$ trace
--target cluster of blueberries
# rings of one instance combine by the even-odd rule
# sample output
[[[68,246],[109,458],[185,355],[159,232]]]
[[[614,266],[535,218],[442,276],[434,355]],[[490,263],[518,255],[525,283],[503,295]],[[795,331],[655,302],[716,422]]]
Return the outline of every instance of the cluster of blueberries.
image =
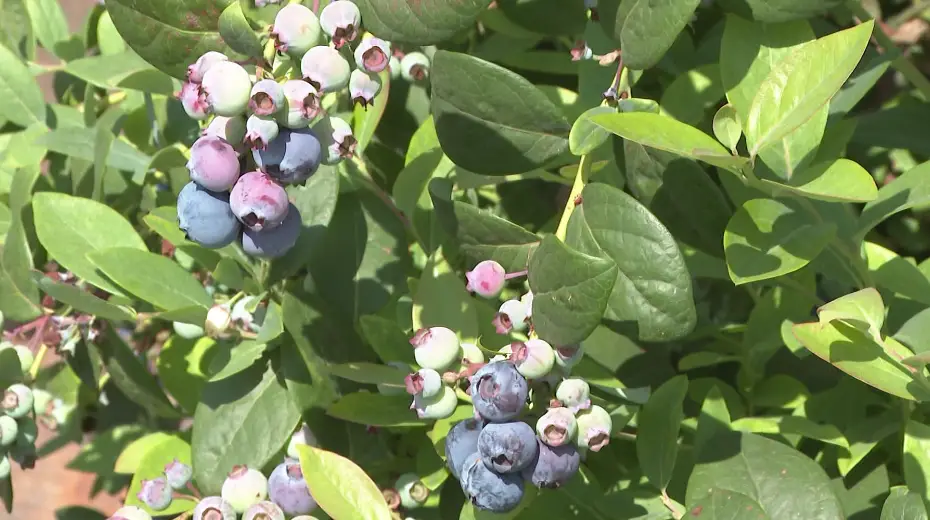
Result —
[[[298,460],[297,445],[316,445],[316,440],[308,426],[303,425],[291,438],[284,461],[280,464],[266,477],[262,472],[244,465],[234,466],[222,486],[220,495],[200,498],[191,514],[191,520],[284,520],[318,520],[310,514],[318,505],[310,493]],[[191,483],[192,471],[190,466],[175,460],[166,466],[164,474],[156,478],[142,481],[140,490],[137,495],[138,500],[154,511],[163,511],[168,508],[179,491],[185,488],[193,489]],[[108,520],[152,520],[151,516],[142,508],[135,506],[124,506],[115,512]]]
[[[191,149],[188,167],[192,181],[180,191],[177,204],[179,226],[189,239],[207,248],[220,248],[238,240],[246,254],[266,258],[281,257],[295,245],[301,230],[301,217],[298,210],[289,200],[283,185],[304,184],[322,164],[333,165],[354,155],[357,142],[347,121],[324,113],[321,97],[348,89],[353,102],[367,108],[381,89],[379,74],[398,58],[392,55],[390,43],[372,36],[353,44],[360,33],[360,12],[350,0],[335,0],[322,10],[318,19],[311,9],[296,3],[287,4],[278,13],[269,33],[279,54],[271,70],[284,71],[279,78],[268,77],[261,67],[252,74],[220,52],[208,51],[188,67],[187,78],[178,96],[188,115],[198,121],[213,117]],[[429,60],[423,53],[411,52],[396,64],[406,78],[423,80],[428,74]],[[249,148],[255,169],[248,166],[249,157],[239,157]],[[344,54],[353,58],[355,70]]]

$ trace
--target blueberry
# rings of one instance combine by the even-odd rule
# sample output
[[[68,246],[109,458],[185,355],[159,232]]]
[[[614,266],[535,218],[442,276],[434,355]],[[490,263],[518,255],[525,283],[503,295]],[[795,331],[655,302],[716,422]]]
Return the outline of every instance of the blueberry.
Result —
[[[262,501],[250,506],[242,516],[242,520],[285,520],[285,512],[276,504],[269,501]]]
[[[532,465],[524,469],[523,477],[539,488],[557,488],[564,484],[578,471],[580,464],[580,456],[575,446],[570,443],[555,447],[539,442],[538,449],[538,456]]]
[[[272,115],[282,108],[286,104],[284,90],[279,83],[271,79],[263,79],[254,84],[250,92],[249,108],[254,115],[263,116]]]
[[[316,172],[321,162],[321,144],[312,130],[306,128],[301,130],[281,129],[279,136],[270,142],[266,150],[253,150],[253,157],[259,168],[280,182],[288,184],[302,184]]]
[[[562,405],[576,414],[582,410],[586,410],[591,408],[590,393],[590,388],[587,382],[579,378],[570,378],[563,381],[559,384],[556,390],[556,397]]]
[[[187,115],[191,118],[197,120],[203,120],[207,118],[210,112],[210,108],[205,95],[202,90],[200,84],[191,82],[185,82],[177,96],[181,103]]]
[[[440,392],[436,395],[429,398],[425,398],[420,395],[415,396],[411,408],[416,410],[418,418],[425,419],[440,419],[448,417],[453,414],[458,403],[458,400],[454,390],[447,386],[442,386]]]
[[[404,79],[415,82],[423,81],[428,78],[430,61],[426,55],[420,52],[410,52],[404,56],[400,63],[401,74]]]
[[[43,389],[33,388],[33,394],[34,398],[33,411],[37,417],[48,414],[54,408],[53,403],[54,396],[49,392]]]
[[[246,121],[242,116],[227,117],[223,116],[215,116],[201,134],[203,136],[211,136],[220,138],[231,144],[239,152],[237,145],[243,141],[247,132]]]
[[[319,42],[321,29],[319,21],[313,11],[303,5],[292,3],[284,7],[277,13],[271,32],[271,36],[276,42],[275,46],[280,51],[296,56],[301,56]]]
[[[301,445],[318,446],[318,442],[313,432],[307,424],[302,424],[300,428],[294,433],[292,435],[289,441],[287,449],[287,457],[298,459],[297,446]]]
[[[320,112],[320,99],[319,90],[306,81],[298,80],[289,80],[284,83],[282,88],[284,93],[286,109],[277,114],[277,119],[281,126],[292,129],[305,129]]]
[[[9,342],[2,342],[0,345],[0,351],[12,349],[17,356],[22,374],[28,373],[35,359],[31,350],[26,345],[15,345]]]
[[[192,145],[190,158],[187,164],[191,180],[210,191],[229,191],[235,184],[239,176],[239,164],[238,155],[231,144],[223,139],[213,136],[202,136]]]
[[[593,405],[588,409],[581,412],[577,415],[578,432],[577,435],[577,444],[581,447],[587,448],[594,452],[597,452],[609,443],[610,436],[612,428],[612,419],[608,412],[600,406]]]
[[[203,77],[202,88],[212,113],[222,116],[230,117],[243,114],[247,108],[252,86],[252,81],[244,68],[236,63],[228,61],[220,61],[209,68]]]
[[[474,269],[466,273],[466,289],[479,295],[485,298],[495,298],[502,292],[506,279],[506,273],[503,267],[498,262],[491,260],[486,260],[477,264]]]
[[[336,92],[344,89],[349,82],[350,74],[350,64],[337,50],[326,46],[318,46],[310,49],[301,60],[301,72],[305,81],[309,83],[320,93]]]
[[[33,394],[30,388],[22,384],[16,383],[7,388],[3,396],[2,403],[3,411],[9,416],[15,419],[25,417],[29,412],[33,410],[34,398]]]
[[[570,369],[580,361],[584,354],[584,349],[582,344],[575,344],[555,348],[556,358],[555,363],[564,369]]]
[[[353,41],[358,37],[361,20],[361,16],[358,8],[352,1],[333,1],[322,9],[320,16],[320,24],[323,31],[330,37],[334,47],[338,50],[347,43]]]
[[[450,471],[457,479],[460,478],[462,467],[467,457],[478,451],[478,438],[483,426],[483,422],[477,419],[469,418],[456,423],[450,430],[447,435],[445,441],[445,446],[446,464]]]
[[[299,464],[292,459],[277,466],[272,472],[268,481],[269,499],[288,515],[295,515],[306,514],[316,509],[317,503],[311,495]]]
[[[274,118],[253,115],[246,121],[247,132],[243,141],[246,146],[253,149],[263,149],[267,148],[268,144],[279,135],[279,127],[277,122]]]
[[[0,480],[6,479],[10,476],[12,468],[10,460],[4,453],[0,457]]]
[[[401,505],[407,509],[413,509],[422,506],[428,498],[430,493],[429,488],[420,480],[419,476],[413,473],[407,473],[401,475],[395,483],[395,488],[399,496]]]
[[[17,421],[12,417],[3,414],[0,418],[0,447],[7,447],[12,445],[17,439],[19,428]]]
[[[530,316],[531,306],[519,300],[508,300],[501,305],[498,312],[493,320],[496,330],[499,334],[506,334],[512,331],[521,331],[526,330]]]
[[[380,78],[376,75],[367,73],[360,69],[356,69],[351,72],[349,79],[349,86],[350,96],[354,104],[358,104],[365,108],[372,105],[375,98],[380,91],[382,86]]]
[[[322,164],[333,165],[339,163],[344,159],[352,157],[355,153],[357,142],[354,136],[350,125],[344,120],[338,117],[324,116],[317,121],[311,128],[320,141],[324,152]]]
[[[354,56],[358,70],[376,74],[381,72],[388,66],[390,58],[392,55],[390,43],[377,37],[371,37],[363,40],[355,50]]]
[[[236,513],[242,513],[251,506],[266,499],[268,491],[268,483],[266,478],[261,472],[243,465],[234,467],[222,485],[221,493],[222,499],[228,503]]]
[[[241,225],[232,212],[229,203],[229,197],[228,193],[210,191],[198,185],[194,182],[190,182],[181,191],[178,197],[177,206],[179,225],[180,229],[185,232],[188,239],[208,248],[217,249],[225,246],[236,240],[241,229]]]
[[[172,502],[172,489],[169,485],[166,477],[162,476],[154,479],[146,480],[142,480],[140,490],[137,494],[137,498],[149,508],[155,511],[161,511],[167,508]]]
[[[487,425],[482,429],[478,439],[478,449],[482,462],[490,469],[498,473],[512,473],[520,471],[532,463],[538,451],[535,432],[530,426],[522,422],[511,422],[507,423],[492,423]]]
[[[577,433],[577,422],[574,414],[570,409],[562,407],[550,408],[537,422],[536,430],[540,440],[547,445],[555,447],[570,443],[575,437]]]
[[[185,488],[192,478],[192,467],[181,462],[175,458],[172,462],[165,466],[164,470],[167,481],[169,485],[172,489],[179,490]]]
[[[285,220],[278,227],[256,231],[246,228],[243,233],[241,244],[244,252],[249,255],[264,258],[277,258],[286,254],[296,243],[301,231],[301,217],[299,211],[294,205],[290,203]]]
[[[405,388],[410,395],[419,396],[428,399],[437,396],[441,391],[443,387],[443,383],[442,378],[437,371],[425,368],[405,377]]]
[[[236,520],[237,514],[233,506],[220,496],[210,496],[200,500],[194,509],[191,520]]]
[[[421,367],[428,368],[438,371],[444,370],[457,360],[461,359],[461,349],[460,342],[455,332],[448,328],[439,326],[418,329],[410,343],[414,348],[414,353],[416,361]]]
[[[230,206],[233,213],[247,229],[254,231],[260,231],[273,228],[281,224],[287,215],[289,207],[287,194],[283,187],[276,183],[272,177],[261,171],[255,171],[243,174],[230,192]]]
[[[550,372],[555,362],[555,354],[551,346],[543,340],[537,338],[533,338],[523,342],[516,342],[511,345],[512,354],[510,359],[519,372],[525,377],[532,379],[542,378]]]
[[[476,412],[484,419],[493,422],[507,422],[517,417],[523,409],[528,395],[528,386],[526,380],[509,361],[496,361],[488,364],[477,371],[471,379],[469,389]]]
[[[115,512],[108,520],[152,520],[152,517],[144,510],[136,506],[124,506]]]
[[[482,461],[478,453],[474,453],[467,458],[463,465],[461,476],[461,483],[464,494],[471,502],[477,508],[497,513],[504,513],[515,509],[522,500],[524,491],[524,478],[518,473],[499,474],[488,469]]]
[[[222,53],[215,51],[209,51],[199,57],[194,64],[188,66],[187,75],[188,81],[195,84],[200,84],[203,80],[204,75],[214,65],[219,62],[228,61],[228,57]]]

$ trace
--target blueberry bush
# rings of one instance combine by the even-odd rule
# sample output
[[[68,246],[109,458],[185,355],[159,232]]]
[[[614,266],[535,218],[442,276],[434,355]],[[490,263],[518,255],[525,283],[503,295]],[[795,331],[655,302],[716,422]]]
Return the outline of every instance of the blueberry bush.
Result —
[[[56,0],[2,0],[0,4],[0,389],[0,501],[15,518],[14,494],[40,493],[27,472],[62,445],[82,444],[70,467],[94,475],[94,490],[126,497],[118,511],[94,511],[77,504],[59,509],[59,518],[245,520],[737,519],[802,520],[926,520],[930,501],[930,194],[928,2],[919,0],[107,0],[94,7],[81,31],[73,35]],[[37,446],[40,428],[52,434]]]

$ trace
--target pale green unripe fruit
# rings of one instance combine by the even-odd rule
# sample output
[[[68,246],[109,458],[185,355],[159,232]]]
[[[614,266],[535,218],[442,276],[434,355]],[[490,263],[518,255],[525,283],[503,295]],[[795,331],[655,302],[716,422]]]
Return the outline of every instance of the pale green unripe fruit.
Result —
[[[277,44],[277,49],[293,56],[300,56],[319,43],[321,34],[321,28],[320,23],[315,13],[304,5],[292,3],[285,6],[277,13],[271,33]]]
[[[577,440],[578,447],[588,448],[592,451],[596,452],[609,443],[610,434],[612,429],[612,420],[608,412],[599,406],[593,405],[590,409],[583,411],[577,415],[577,423],[578,427]]]
[[[219,496],[213,496],[202,498],[195,508],[193,512],[192,520],[236,520],[237,515],[231,504]]]
[[[152,520],[152,517],[144,510],[136,506],[124,506],[115,512],[108,520]]]
[[[519,373],[525,377],[531,379],[537,379],[546,376],[552,369],[555,363],[555,354],[551,346],[543,340],[534,338],[523,342],[518,342],[511,345],[512,354],[510,358]]]
[[[411,509],[419,507],[425,502],[429,496],[429,489],[420,479],[415,473],[407,473],[400,476],[396,482],[395,487],[401,500],[401,504],[404,508]]]
[[[306,445],[316,447],[318,446],[318,442],[313,432],[307,424],[303,424],[290,438],[287,449],[287,456],[296,459],[300,458],[297,450],[297,446]]]
[[[202,87],[206,95],[206,99],[213,113],[221,116],[232,117],[244,114],[248,106],[252,85],[251,79],[245,69],[236,63],[228,61],[222,61],[213,65],[204,75]]]
[[[441,393],[431,398],[423,398],[419,396],[415,397],[411,408],[415,409],[419,418],[424,419],[440,419],[448,417],[452,415],[458,403],[458,400],[454,390],[447,386],[443,386]]]
[[[7,388],[3,396],[2,403],[3,411],[9,416],[18,419],[23,417],[33,410],[34,401],[34,397],[30,388],[22,384],[14,384]]]
[[[19,429],[16,419],[6,415],[0,416],[0,446],[5,447],[11,446],[16,440],[18,435]]]
[[[268,490],[267,478],[260,471],[244,466],[235,466],[222,485],[221,496],[233,509],[238,514],[242,514],[251,506],[266,499]]]
[[[582,379],[576,378],[569,378],[561,382],[556,390],[556,398],[562,405],[570,410],[574,413],[591,408],[590,393],[590,388],[587,382]]]
[[[570,442],[577,436],[577,421],[573,413],[566,408],[559,407],[550,409],[537,421],[536,430],[540,440],[544,443],[550,446],[557,447]]]
[[[406,54],[400,62],[401,74],[404,79],[408,81],[415,82],[423,81],[429,78],[429,74],[430,60],[426,55],[420,52],[412,52]]]
[[[431,327],[418,330],[410,342],[414,349],[414,353],[417,364],[424,368],[429,368],[440,372],[448,367],[454,362],[461,359],[461,349],[460,342],[455,332],[445,327]]]

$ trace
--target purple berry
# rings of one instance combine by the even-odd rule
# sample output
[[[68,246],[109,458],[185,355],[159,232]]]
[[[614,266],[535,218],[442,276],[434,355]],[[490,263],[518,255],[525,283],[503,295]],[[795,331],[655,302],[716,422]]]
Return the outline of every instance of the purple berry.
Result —
[[[260,116],[266,116],[274,114],[279,110],[284,107],[286,101],[283,89],[281,85],[272,79],[264,79],[257,82],[253,85],[250,93],[249,108],[253,114]]]
[[[320,112],[320,101],[318,89],[306,81],[296,80],[287,80],[282,87],[286,101],[286,109],[278,114],[279,123],[283,126],[294,129],[305,129]]]
[[[248,230],[259,231],[274,228],[282,223],[287,215],[288,209],[288,200],[286,191],[268,175],[260,171],[255,171],[243,174],[230,192],[230,206],[233,213]]]
[[[277,466],[270,475],[268,483],[270,500],[279,506],[288,515],[296,515],[307,514],[316,509],[317,504],[310,493],[299,463],[292,459]]]
[[[243,465],[234,467],[227,477],[222,486],[221,493],[222,499],[228,503],[236,513],[243,513],[251,506],[266,499],[268,490],[268,483],[266,478],[261,472]]]
[[[522,422],[511,422],[507,423],[492,423],[485,426],[480,433],[478,440],[478,449],[482,462],[490,469],[498,473],[512,473],[520,471],[532,463],[538,451],[535,432],[530,426]]]
[[[228,61],[228,57],[222,53],[214,51],[208,51],[197,59],[195,63],[189,66],[187,72],[187,78],[189,82],[197,84],[202,82],[204,76],[211,67],[220,62]]]
[[[495,298],[502,292],[506,279],[506,273],[503,267],[498,262],[491,260],[486,260],[477,264],[474,269],[466,273],[466,278],[467,282],[466,289],[473,292],[485,298]]]
[[[381,79],[376,75],[370,74],[365,72],[360,69],[356,69],[351,72],[349,83],[350,96],[354,104],[360,104],[364,109],[372,105],[375,98],[381,89]]]
[[[352,2],[347,0],[336,0],[324,7],[320,15],[320,24],[323,31],[330,37],[335,48],[339,49],[347,43],[355,40],[358,36],[361,17],[358,7]]]
[[[242,520],[285,520],[285,515],[281,508],[273,502],[267,501],[262,501],[251,506],[246,510],[242,517]]]
[[[321,29],[319,21],[313,11],[303,5],[291,3],[280,10],[277,14],[270,34],[275,41],[276,50],[296,56],[301,56],[319,42]]]
[[[238,155],[230,143],[220,138],[212,136],[202,136],[191,146],[191,155],[187,165],[190,172],[191,180],[211,191],[228,191],[235,185],[239,175],[239,164]]]
[[[155,511],[161,511],[167,508],[172,502],[172,489],[168,484],[167,479],[163,476],[149,480],[142,480],[140,491],[136,494],[137,498],[149,508]]]
[[[266,149],[269,143],[279,135],[279,127],[274,118],[255,115],[251,115],[247,121],[247,132],[243,142],[244,144],[252,149]]]
[[[377,37],[371,37],[363,40],[355,50],[354,56],[358,69],[370,73],[377,74],[387,68],[392,54],[390,43]]]
[[[327,46],[318,46],[310,49],[301,60],[301,71],[304,79],[322,93],[335,92],[344,89],[349,82],[350,72],[350,66],[347,60],[336,50]]]
[[[204,247],[215,249],[223,247],[236,240],[241,230],[241,225],[232,212],[229,203],[229,194],[224,192],[212,192],[191,181],[181,191],[178,197],[177,207],[179,226],[188,239]]]
[[[177,490],[185,488],[192,478],[192,467],[181,462],[176,458],[164,468],[167,481],[171,488]]]
[[[471,379],[469,389],[476,412],[484,419],[493,422],[507,422],[517,417],[523,409],[528,395],[528,387],[526,379],[517,371],[513,364],[507,361],[496,361],[488,364],[478,370]]]
[[[189,82],[185,82],[177,96],[188,116],[196,120],[203,120],[207,118],[210,112],[210,108],[205,95],[202,91],[200,84]]]
[[[276,227],[259,231],[255,231],[247,228],[243,230],[242,243],[243,250],[247,255],[263,258],[277,258],[284,255],[295,245],[301,230],[301,217],[298,209],[292,203],[288,209],[286,217],[282,223]]]
[[[487,468],[478,453],[474,453],[467,458],[463,465],[461,479],[462,488],[465,495],[471,502],[477,508],[497,513],[504,513],[515,509],[522,500],[524,492],[524,478],[518,473],[498,474]]]
[[[552,489],[557,488],[566,483],[578,470],[580,466],[580,456],[575,446],[570,443],[555,447],[547,445],[540,441],[538,445],[538,456],[532,464],[523,470],[523,477],[539,488],[547,488]]]
[[[278,181],[287,184],[301,184],[311,177],[317,170],[321,162],[321,144],[312,130],[307,128],[298,130],[281,129],[278,137],[270,142],[266,150],[253,150],[253,158],[260,169]]]
[[[235,510],[231,504],[219,496],[210,496],[200,500],[193,511],[192,520],[236,520],[237,514]]]
[[[456,479],[460,478],[462,467],[467,457],[478,452],[478,441],[479,435],[483,427],[483,422],[477,419],[469,418],[456,423],[446,436],[445,443],[446,464]]]

